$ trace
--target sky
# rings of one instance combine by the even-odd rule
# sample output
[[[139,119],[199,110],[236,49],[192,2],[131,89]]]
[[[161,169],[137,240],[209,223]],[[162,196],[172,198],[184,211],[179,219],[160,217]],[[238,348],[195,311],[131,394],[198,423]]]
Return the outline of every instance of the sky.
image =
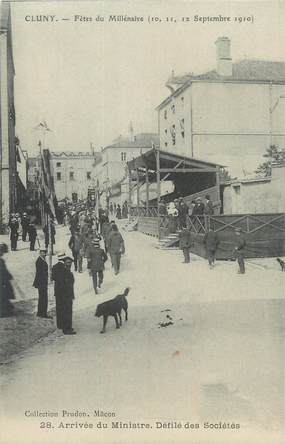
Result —
[[[169,94],[165,84],[173,69],[176,75],[188,72],[200,73],[216,67],[215,41],[220,36],[228,36],[231,40],[233,61],[248,58],[271,60],[285,60],[285,11],[284,2],[196,2],[175,0],[87,1],[11,2],[12,8],[13,53],[16,73],[15,84],[16,132],[21,141],[21,146],[33,156],[37,151],[37,144],[41,134],[34,128],[44,119],[51,130],[46,137],[46,145],[53,151],[89,151],[91,142],[97,151],[120,135],[126,135],[131,121],[135,132],[157,132],[157,113],[154,108]],[[144,22],[108,22],[109,15],[124,15],[144,17]],[[193,22],[194,16],[215,16],[220,15],[232,17],[230,22]],[[37,22],[36,16],[55,15],[54,22]],[[253,21],[236,22],[233,17],[253,17]],[[75,20],[76,15],[93,18],[92,22]],[[159,21],[148,23],[148,16],[157,17]],[[104,17],[104,22],[95,20],[99,16]],[[182,17],[189,17],[190,21],[182,21]]]

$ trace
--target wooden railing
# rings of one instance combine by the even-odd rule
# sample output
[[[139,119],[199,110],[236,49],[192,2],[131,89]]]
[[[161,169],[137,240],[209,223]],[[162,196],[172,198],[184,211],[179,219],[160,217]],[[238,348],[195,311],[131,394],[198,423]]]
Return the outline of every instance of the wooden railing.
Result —
[[[158,215],[158,211],[157,207],[149,207],[148,209],[145,207],[131,207],[130,210],[130,216],[133,217],[157,217]]]

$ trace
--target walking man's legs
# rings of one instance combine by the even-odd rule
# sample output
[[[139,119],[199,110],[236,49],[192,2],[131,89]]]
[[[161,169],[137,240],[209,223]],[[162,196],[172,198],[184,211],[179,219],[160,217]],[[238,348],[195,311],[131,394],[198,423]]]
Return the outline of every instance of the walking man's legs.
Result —
[[[244,274],[245,272],[245,265],[244,260],[243,253],[239,253],[237,256],[239,267],[239,272],[240,274]]]
[[[98,272],[98,279],[99,277],[98,287],[100,288],[103,282],[104,277],[103,270],[99,271]]]
[[[96,294],[98,293],[97,288],[98,284],[97,286],[97,271],[92,271],[92,275],[93,285],[94,290]]]
[[[74,263],[74,267],[75,271],[77,271],[78,265],[78,253],[74,251],[73,252]]]
[[[208,253],[208,260],[210,267],[213,267],[215,260],[215,251],[213,250],[209,250]]]
[[[190,261],[190,252],[189,248],[183,248],[184,261],[185,263],[189,263]]]
[[[81,274],[82,270],[82,267],[83,259],[82,255],[78,255],[78,270]]]

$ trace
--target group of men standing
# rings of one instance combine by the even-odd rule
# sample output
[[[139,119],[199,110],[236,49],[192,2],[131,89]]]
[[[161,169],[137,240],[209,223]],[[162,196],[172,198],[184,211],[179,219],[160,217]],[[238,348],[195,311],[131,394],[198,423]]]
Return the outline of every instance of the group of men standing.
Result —
[[[52,279],[54,282],[54,292],[56,304],[56,318],[57,328],[62,330],[65,335],[76,334],[72,327],[72,308],[74,296],[74,277],[71,271],[72,259],[64,254],[58,254],[58,263],[52,267]],[[48,315],[48,265],[46,261],[46,250],[41,249],[36,264],[36,273],[33,286],[38,289],[38,305],[37,316],[41,318],[52,319],[52,317]]]
[[[8,225],[10,230],[11,251],[17,251],[17,245],[20,233],[19,231],[21,226],[22,232],[22,241],[25,242],[27,241],[27,236],[28,234],[30,245],[30,250],[33,251],[35,250],[35,244],[37,237],[37,232],[35,224],[31,222],[29,216],[24,212],[21,217],[19,213],[12,213],[10,217]]]
[[[218,233],[211,228],[205,233],[203,239],[203,243],[205,248],[210,269],[213,269],[215,264],[217,250],[220,243],[220,239]],[[242,233],[241,228],[237,227],[235,230],[233,238],[234,249],[232,253],[232,257],[237,260],[239,267],[238,274],[244,274],[245,270],[244,253],[246,245],[246,241]],[[183,253],[184,259],[184,263],[190,263],[190,250],[194,243],[190,230],[185,227],[179,232],[179,246]]]

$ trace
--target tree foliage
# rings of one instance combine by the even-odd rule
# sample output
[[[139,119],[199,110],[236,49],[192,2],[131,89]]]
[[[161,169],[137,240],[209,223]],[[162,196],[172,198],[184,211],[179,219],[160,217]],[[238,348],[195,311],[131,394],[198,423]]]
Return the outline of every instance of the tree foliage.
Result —
[[[271,145],[268,149],[267,147],[266,153],[262,156],[267,159],[265,162],[261,163],[255,171],[255,173],[264,177],[266,177],[271,176],[272,170],[272,163],[281,163],[285,162],[285,148],[280,148],[276,145]]]

